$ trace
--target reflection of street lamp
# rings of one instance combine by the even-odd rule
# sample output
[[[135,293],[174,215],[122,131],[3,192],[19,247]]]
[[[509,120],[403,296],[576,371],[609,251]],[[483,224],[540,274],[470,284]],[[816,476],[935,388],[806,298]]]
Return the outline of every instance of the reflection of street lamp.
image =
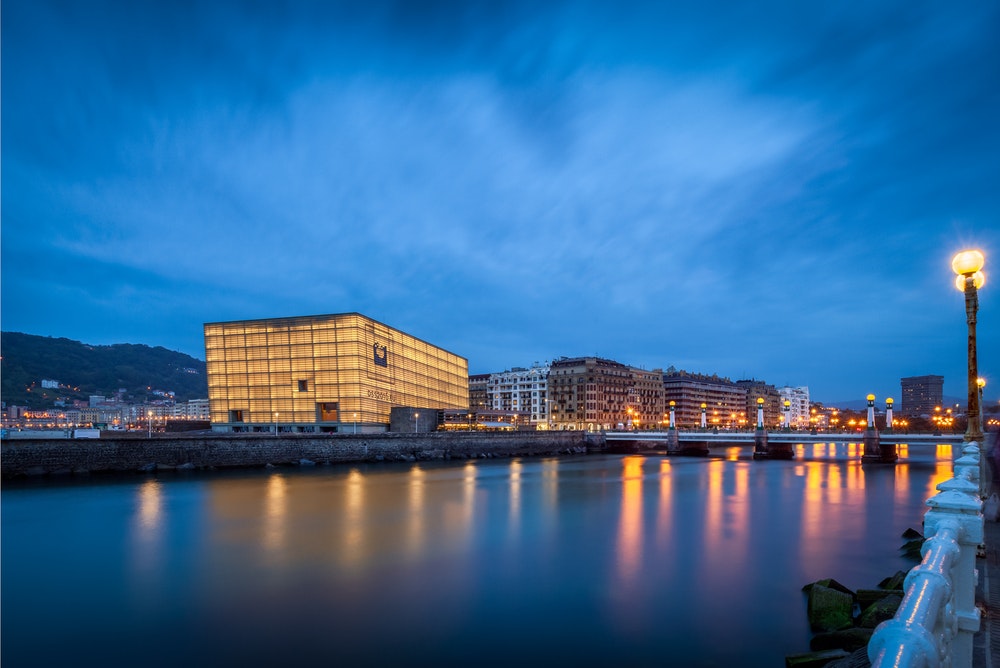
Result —
[[[148,438],[151,438],[151,427],[153,411],[149,410],[148,412],[147,410],[148,426]]]
[[[952,269],[957,274],[955,286],[964,292],[965,298],[968,332],[968,402],[967,411],[968,425],[964,440],[969,441],[982,441],[983,435],[980,425],[980,403],[979,398],[976,337],[976,323],[978,307],[978,290],[985,284],[985,277],[981,270],[985,262],[984,254],[977,250],[967,250],[956,254],[952,261]]]

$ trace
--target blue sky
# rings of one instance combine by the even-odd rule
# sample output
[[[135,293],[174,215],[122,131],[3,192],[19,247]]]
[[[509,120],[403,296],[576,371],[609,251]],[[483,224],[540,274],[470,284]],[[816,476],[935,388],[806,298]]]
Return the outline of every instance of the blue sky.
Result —
[[[595,354],[644,368],[675,368],[810,387],[814,399],[836,401],[898,394],[900,376],[943,374],[946,395],[965,396],[966,330],[962,295],[954,289],[949,259],[958,250],[974,246],[986,252],[988,282],[980,296],[980,371],[1000,392],[1000,282],[993,279],[1000,254],[1000,7],[990,2],[753,3],[653,2],[60,2],[4,0],[2,11],[2,328],[96,344],[145,343],[204,357],[203,322],[358,311],[466,357],[474,374],[560,357]]]

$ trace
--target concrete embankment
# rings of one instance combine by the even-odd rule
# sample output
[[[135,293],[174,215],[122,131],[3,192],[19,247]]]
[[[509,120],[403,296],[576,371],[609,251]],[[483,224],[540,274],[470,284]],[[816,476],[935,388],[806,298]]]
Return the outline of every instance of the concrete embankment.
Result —
[[[268,465],[300,465],[376,461],[405,461],[463,458],[555,455],[605,451],[606,443],[603,435],[583,432],[560,431],[556,432],[379,434],[335,435],[292,434],[277,436],[261,434],[185,434],[145,437],[102,434],[101,439],[31,439],[5,440],[0,447],[0,472],[4,478],[35,475],[215,468],[260,467]]]

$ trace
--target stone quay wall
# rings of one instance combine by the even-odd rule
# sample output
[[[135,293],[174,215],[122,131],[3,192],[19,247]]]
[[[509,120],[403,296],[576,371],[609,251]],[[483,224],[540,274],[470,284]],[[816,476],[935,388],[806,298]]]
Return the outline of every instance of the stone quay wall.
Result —
[[[602,452],[607,447],[603,434],[567,431],[484,433],[351,434],[292,434],[276,436],[264,434],[178,434],[156,435],[151,438],[103,433],[99,439],[27,439],[5,440],[0,446],[0,475],[5,478],[53,474],[116,472],[301,465],[380,461],[408,461],[461,458],[532,456]]]

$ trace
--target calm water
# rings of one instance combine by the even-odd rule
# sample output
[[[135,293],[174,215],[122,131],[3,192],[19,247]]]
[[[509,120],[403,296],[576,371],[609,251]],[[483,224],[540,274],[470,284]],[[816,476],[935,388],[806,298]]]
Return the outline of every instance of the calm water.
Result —
[[[710,459],[604,456],[390,465],[5,483],[2,492],[2,666],[438,665],[443,666],[783,666],[784,655],[809,650],[803,584],[830,576],[854,588],[875,586],[883,577],[914,564],[898,556],[905,528],[920,528],[926,500],[936,483],[951,476],[951,446],[909,448],[895,467],[860,467],[857,445],[800,446],[796,461],[753,462],[748,448],[715,451]]]

